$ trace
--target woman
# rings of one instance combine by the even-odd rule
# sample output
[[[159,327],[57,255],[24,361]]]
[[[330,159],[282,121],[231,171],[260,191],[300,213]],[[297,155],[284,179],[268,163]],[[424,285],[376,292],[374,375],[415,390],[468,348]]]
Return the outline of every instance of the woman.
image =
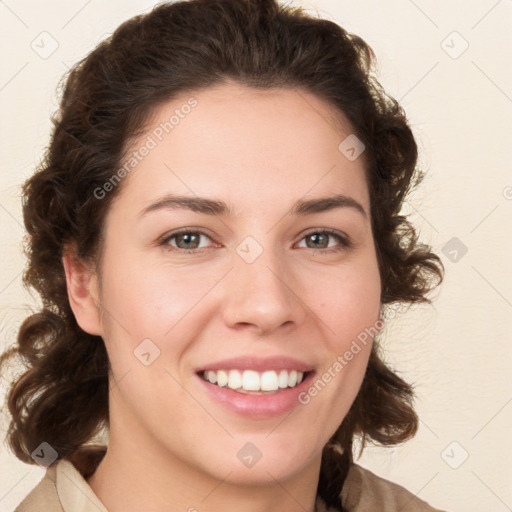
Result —
[[[417,147],[403,112],[395,100],[386,95],[372,75],[373,53],[365,42],[331,22],[312,18],[296,8],[279,6],[275,0],[194,0],[160,5],[148,14],[130,19],[70,71],[45,161],[24,186],[24,218],[29,237],[25,282],[41,293],[43,309],[23,322],[16,347],[2,357],[21,354],[28,368],[13,384],[7,399],[12,419],[7,439],[19,459],[48,467],[45,478],[16,509],[20,512],[36,509],[62,511],[264,510],[295,511],[436,510],[403,488],[353,463],[352,442],[357,438],[390,446],[414,437],[418,424],[411,387],[381,362],[376,337],[384,323],[381,315],[390,304],[424,302],[443,277],[440,259],[418,240],[414,229],[399,212],[407,192],[423,177],[416,167]],[[108,447],[98,444],[103,429],[108,430]]]

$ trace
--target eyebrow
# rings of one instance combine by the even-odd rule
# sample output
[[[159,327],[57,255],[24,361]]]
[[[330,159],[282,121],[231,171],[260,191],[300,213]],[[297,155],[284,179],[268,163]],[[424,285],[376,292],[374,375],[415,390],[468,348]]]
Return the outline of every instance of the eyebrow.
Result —
[[[142,217],[151,212],[160,210],[187,209],[199,213],[216,216],[221,215],[229,216],[233,213],[230,207],[223,201],[199,197],[179,196],[169,194],[158,199],[143,209],[137,216]],[[352,197],[341,194],[331,196],[307,200],[297,200],[289,211],[291,215],[304,216],[310,214],[319,213],[339,208],[351,208],[356,210],[365,218],[367,218],[367,214],[363,206]]]

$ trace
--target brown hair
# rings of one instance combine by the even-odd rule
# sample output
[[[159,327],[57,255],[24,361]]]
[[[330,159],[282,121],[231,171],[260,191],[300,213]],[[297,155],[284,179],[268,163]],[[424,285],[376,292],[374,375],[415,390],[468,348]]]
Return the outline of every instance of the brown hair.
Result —
[[[12,418],[8,433],[8,444],[19,459],[33,464],[30,454],[43,440],[49,443],[63,459],[70,456],[108,424],[108,358],[102,338],[88,334],[78,326],[68,301],[62,257],[66,243],[76,243],[78,258],[98,263],[103,222],[110,204],[122,187],[116,187],[100,201],[93,192],[104,185],[120,166],[129,142],[142,133],[148,119],[160,104],[186,92],[206,88],[228,79],[259,89],[299,87],[311,92],[345,115],[357,137],[365,144],[364,158],[371,203],[372,224],[382,285],[381,304],[430,302],[426,295],[443,280],[443,264],[427,245],[419,243],[415,229],[400,212],[405,196],[425,175],[417,167],[417,146],[403,111],[396,100],[387,95],[373,75],[374,53],[363,40],[330,21],[314,18],[299,8],[279,5],[276,0],[191,0],[159,5],[150,12],[128,20],[69,71],[59,109],[52,119],[54,126],[49,146],[36,172],[23,186],[23,218],[28,233],[26,247],[28,265],[24,274],[24,285],[35,288],[42,298],[42,309],[25,319],[19,331],[17,345],[3,354],[1,364],[17,354],[28,368],[12,384],[7,401]],[[332,507],[341,482],[332,475],[344,475],[352,459],[353,436],[385,445],[400,443],[414,436],[419,422],[412,405],[413,389],[382,362],[375,342],[360,392],[343,422],[324,450],[318,491]],[[338,442],[344,452],[342,458],[334,451],[326,448]]]

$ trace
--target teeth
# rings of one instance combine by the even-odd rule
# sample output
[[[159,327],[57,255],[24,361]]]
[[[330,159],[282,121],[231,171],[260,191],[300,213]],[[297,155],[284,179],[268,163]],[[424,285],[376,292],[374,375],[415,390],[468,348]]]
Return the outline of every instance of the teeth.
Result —
[[[278,377],[276,371],[265,371],[261,376],[260,383],[261,381],[261,386],[260,390],[265,391],[274,391],[279,389],[278,382]]]
[[[225,386],[228,382],[228,376],[227,372],[223,371],[215,372],[212,371],[207,373],[212,374],[216,374],[217,381],[217,385],[221,386],[221,387]],[[210,382],[212,382],[211,379]]]
[[[242,387],[242,376],[239,371],[234,370],[230,370],[228,376],[228,382],[227,384],[229,388],[234,389],[238,389],[238,388]]]
[[[288,387],[288,372],[285,370],[283,370],[279,372],[278,383],[279,388],[284,388]]]
[[[204,371],[201,376],[206,380],[221,387],[228,387],[233,390],[254,391],[274,391],[290,387],[294,387],[302,382],[304,374],[303,372],[294,370],[289,371],[284,369],[277,372],[272,370],[261,372],[250,370],[241,371],[233,370]]]
[[[243,372],[242,379],[242,386],[241,386],[244,390],[253,391],[257,391],[261,390],[260,385],[260,378],[257,372],[249,370]]]

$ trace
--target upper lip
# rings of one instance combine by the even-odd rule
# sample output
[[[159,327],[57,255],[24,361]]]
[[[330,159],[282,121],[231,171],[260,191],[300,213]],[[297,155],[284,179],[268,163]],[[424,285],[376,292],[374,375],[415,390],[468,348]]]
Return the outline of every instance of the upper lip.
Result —
[[[208,371],[227,370],[231,369],[263,371],[268,370],[279,370],[283,369],[292,370],[296,370],[304,372],[308,372],[314,370],[313,366],[297,359],[285,356],[277,356],[262,358],[251,356],[245,356],[241,357],[236,357],[210,363],[204,366],[197,368],[195,372]]]

